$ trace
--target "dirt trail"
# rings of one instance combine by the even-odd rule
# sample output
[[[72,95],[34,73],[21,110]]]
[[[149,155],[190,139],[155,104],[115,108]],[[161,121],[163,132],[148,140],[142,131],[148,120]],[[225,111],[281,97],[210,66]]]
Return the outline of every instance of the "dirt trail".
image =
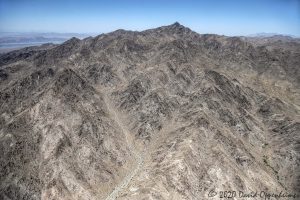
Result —
[[[129,140],[130,134],[127,129],[120,120],[117,113],[116,112],[113,107],[107,99],[105,95],[104,100],[107,106],[108,110],[112,117],[124,133],[127,144],[130,151],[136,161],[137,162],[135,166],[114,189],[107,197],[105,200],[112,200],[116,199],[121,192],[125,189],[133,178],[138,172],[142,166],[144,162],[144,158],[142,154],[143,154],[136,150],[134,146],[132,145],[132,141]]]

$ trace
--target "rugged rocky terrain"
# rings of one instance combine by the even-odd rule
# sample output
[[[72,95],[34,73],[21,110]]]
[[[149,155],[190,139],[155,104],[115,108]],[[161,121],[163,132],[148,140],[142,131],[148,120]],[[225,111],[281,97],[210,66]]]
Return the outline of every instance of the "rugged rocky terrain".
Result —
[[[295,47],[288,49],[289,43],[276,45],[271,40],[267,43],[255,42],[253,38],[249,39],[197,33],[177,23],[140,32],[120,30],[81,40],[73,38],[60,45],[48,45],[23,49],[0,55],[0,199],[131,199],[218,199],[219,195],[210,198],[211,191],[242,191],[246,193],[264,191],[270,193],[282,192],[293,194],[300,190],[300,99],[299,95],[300,75],[300,60],[299,43],[294,42]]]

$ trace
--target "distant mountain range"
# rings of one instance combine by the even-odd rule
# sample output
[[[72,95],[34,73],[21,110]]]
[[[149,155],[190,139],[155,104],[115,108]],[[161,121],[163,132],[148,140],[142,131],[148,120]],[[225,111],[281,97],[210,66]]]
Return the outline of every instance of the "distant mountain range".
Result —
[[[40,36],[38,37],[4,37],[0,38],[0,42],[1,44],[10,43],[23,43],[40,42],[57,41],[63,41],[67,38],[48,38]]]
[[[23,33],[7,32],[4,32],[0,33],[0,53],[7,52],[13,50],[19,49],[20,48],[39,45],[47,43],[59,44],[73,37],[76,37],[81,39],[93,35],[93,34],[68,33]]]
[[[295,38],[300,38],[298,37],[293,35],[287,34],[271,33],[257,33],[253,34],[250,34],[245,37],[268,37],[279,36],[283,36]]]
[[[81,39],[86,37],[96,35],[96,33],[63,33],[47,32],[43,33],[27,32],[0,32],[0,38],[5,37],[37,37],[54,38],[69,38],[74,37],[81,38]]]

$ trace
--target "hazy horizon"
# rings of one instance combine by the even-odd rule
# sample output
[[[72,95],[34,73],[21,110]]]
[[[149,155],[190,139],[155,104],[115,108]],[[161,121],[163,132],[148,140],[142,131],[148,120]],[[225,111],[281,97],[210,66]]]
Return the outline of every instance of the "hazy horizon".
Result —
[[[15,0],[0,0],[0,32],[43,32],[66,33],[106,33],[119,29],[134,30],[139,31],[147,29],[171,24],[177,21],[186,26],[199,33],[211,33],[231,36],[236,35],[249,35],[259,33],[274,33],[288,35],[300,36],[300,6],[298,0],[269,0],[261,1],[257,0],[247,1],[239,1],[235,0],[227,1],[221,1],[217,0],[209,1],[177,1],[157,0],[144,2],[135,0],[119,0],[112,2],[107,0],[93,1],[68,0],[62,2],[55,0],[50,1],[48,0],[41,1],[31,0],[27,1]]]
[[[68,35],[66,34],[73,35],[71,34],[78,35],[76,34],[84,36],[83,38],[91,36],[93,37],[102,34],[104,34],[112,32],[119,29],[116,29],[111,31],[99,33],[87,32],[0,32],[0,37],[21,36],[31,35],[37,34],[35,35],[51,34],[55,34]],[[220,34],[218,35],[231,36],[241,36],[250,37],[269,36],[280,35],[293,37],[298,38],[300,38],[300,35],[286,34],[281,33],[265,32],[259,32],[255,33],[252,33],[244,35],[232,35]],[[196,31],[197,33],[202,34],[215,34],[217,33],[209,32],[205,32],[201,33]],[[73,37],[78,37],[76,36],[70,36]],[[154,28],[158,28],[156,27],[151,27]],[[124,30],[128,30],[130,29],[126,29]],[[164,25],[163,25],[161,26],[166,26]],[[143,30],[148,30],[146,29],[145,29]],[[142,30],[141,30],[139,31],[144,31]],[[16,35],[11,35],[14,34]]]

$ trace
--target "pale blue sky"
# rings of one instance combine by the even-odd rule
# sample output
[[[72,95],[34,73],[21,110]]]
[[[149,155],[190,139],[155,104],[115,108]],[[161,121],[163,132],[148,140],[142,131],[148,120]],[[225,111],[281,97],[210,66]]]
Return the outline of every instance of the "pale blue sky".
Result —
[[[170,24],[176,21],[200,33],[212,33],[230,35],[245,35],[264,32],[273,33],[289,34],[300,36],[300,0],[211,0],[205,1],[197,0],[153,0],[149,1],[141,0],[94,0],[90,1],[86,0],[0,0],[0,32],[65,32],[88,33],[99,33],[108,32],[118,29],[142,30],[146,29]]]

